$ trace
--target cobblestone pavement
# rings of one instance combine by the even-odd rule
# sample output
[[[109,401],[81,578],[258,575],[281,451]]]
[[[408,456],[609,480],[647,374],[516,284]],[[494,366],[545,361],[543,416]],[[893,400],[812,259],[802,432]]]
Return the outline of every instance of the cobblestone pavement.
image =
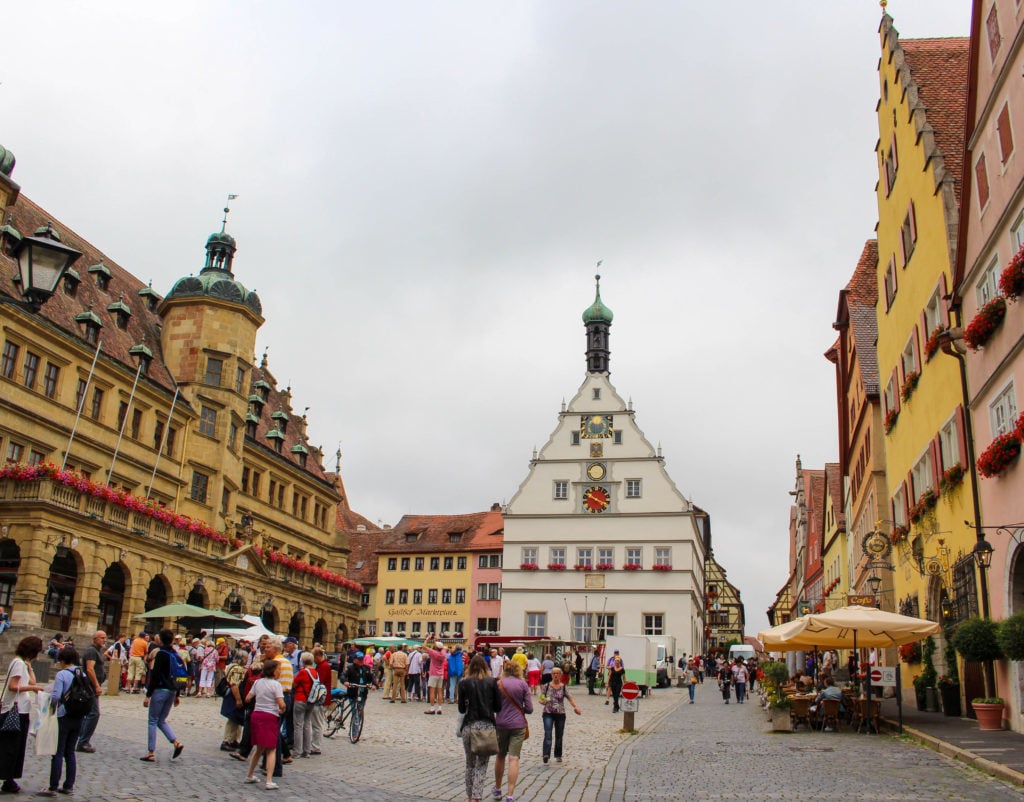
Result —
[[[620,732],[622,717],[603,704],[603,698],[576,692],[584,714],[567,720],[564,763],[543,764],[540,759],[543,730],[539,714],[531,715],[531,737],[524,746],[517,798],[520,802],[573,800],[583,802],[640,802],[646,800],[682,800],[710,793],[719,800],[830,799],[889,800],[1024,800],[1024,792],[909,742],[887,736],[859,736],[849,733],[767,734],[765,716],[754,704],[725,706],[713,685],[699,687],[697,705],[685,704],[685,691],[664,689],[641,701],[633,736]],[[245,768],[218,749],[224,727],[217,700],[184,699],[168,719],[187,748],[179,759],[172,762],[169,744],[160,736],[155,765],[138,762],[145,749],[146,722],[140,696],[103,697],[101,721],[93,742],[98,752],[80,755],[76,798],[100,802],[146,800],[319,800],[369,794],[398,802],[458,802],[465,799],[462,744],[454,735],[454,705],[446,705],[444,716],[423,716],[424,704],[387,704],[376,693],[370,697],[362,740],[353,746],[341,733],[324,742],[324,754],[287,765],[279,792],[241,784]],[[49,760],[33,755],[31,739],[22,786],[29,793],[45,786]]]

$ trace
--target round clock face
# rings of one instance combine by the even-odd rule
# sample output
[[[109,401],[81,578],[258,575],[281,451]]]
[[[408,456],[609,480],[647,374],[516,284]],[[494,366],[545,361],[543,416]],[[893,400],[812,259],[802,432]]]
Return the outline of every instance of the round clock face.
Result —
[[[600,463],[593,463],[587,467],[587,475],[594,481],[600,481],[605,477],[606,471],[604,466]]]
[[[599,513],[604,511],[608,508],[610,501],[610,492],[605,488],[597,486],[592,486],[585,491],[583,495],[583,506],[585,511],[592,513]]]
[[[581,423],[581,435],[585,438],[605,438],[610,436],[612,421],[611,416],[597,415],[583,416]]]

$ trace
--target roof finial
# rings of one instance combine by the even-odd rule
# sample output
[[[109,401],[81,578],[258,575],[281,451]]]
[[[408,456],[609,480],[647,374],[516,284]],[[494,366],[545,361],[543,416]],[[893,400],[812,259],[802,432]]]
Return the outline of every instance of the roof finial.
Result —
[[[222,222],[222,226],[221,233],[225,233],[226,228],[227,216],[230,211],[229,204],[231,200],[237,199],[238,195],[236,194],[228,194],[227,199],[227,203],[223,210],[224,216]]]

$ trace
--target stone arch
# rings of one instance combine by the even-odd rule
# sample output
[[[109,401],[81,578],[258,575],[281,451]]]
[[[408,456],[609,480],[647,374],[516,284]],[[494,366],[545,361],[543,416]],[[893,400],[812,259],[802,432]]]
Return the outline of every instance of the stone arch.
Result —
[[[187,604],[205,608],[209,608],[209,594],[205,587],[204,583],[197,581],[191,588],[185,600]]]
[[[157,574],[150,581],[147,587],[144,609],[144,613],[170,603],[170,583],[163,574]],[[151,632],[157,632],[163,628],[165,619],[148,619],[144,628]]]
[[[0,604],[9,614],[14,602],[14,592],[17,580],[21,557],[20,548],[15,540],[5,537],[0,543]]]
[[[287,635],[293,637],[298,638],[301,644],[302,638],[302,630],[304,626],[304,614],[298,610],[290,617],[289,621]]]
[[[315,644],[319,643],[319,644],[323,645],[327,632],[327,626],[326,621],[322,618],[318,618],[314,625],[313,629],[312,642]]]
[[[1024,611],[1024,544],[1016,543],[1016,547],[1007,560],[1008,576],[1005,585],[1008,589],[1009,596],[1006,606],[1007,616]],[[1009,669],[1009,681],[1011,688],[1015,689],[1016,701],[1021,698],[1024,687],[1024,661],[1008,661]],[[1024,731],[1024,712],[1019,704],[1011,704],[1011,728],[1018,732]],[[1018,528],[1014,533],[1014,539],[1008,540],[1008,548],[1024,535],[1024,529]]]
[[[941,576],[929,576],[926,588],[926,608],[923,612],[923,617],[943,625],[943,620],[942,612],[944,603],[949,604],[948,589],[945,585]],[[933,662],[934,667],[940,675],[947,673],[946,654],[947,641],[944,627],[939,633],[933,636],[935,647]]]
[[[81,556],[68,547],[61,545],[57,549],[49,568],[42,620],[43,628],[47,630],[55,630],[63,633],[71,631],[71,624],[75,607],[75,600],[82,563]]]
[[[335,632],[335,638],[334,651],[340,651],[344,643],[348,641],[348,629],[345,623],[341,622],[338,626]]]
[[[98,601],[99,619],[99,628],[107,633],[108,637],[114,638],[123,631],[121,623],[124,611],[124,602],[129,583],[129,575],[123,563],[115,562],[109,565],[102,577]]]
[[[275,606],[272,603],[263,605],[260,616],[263,625],[269,630],[276,633],[278,629],[278,613]]]

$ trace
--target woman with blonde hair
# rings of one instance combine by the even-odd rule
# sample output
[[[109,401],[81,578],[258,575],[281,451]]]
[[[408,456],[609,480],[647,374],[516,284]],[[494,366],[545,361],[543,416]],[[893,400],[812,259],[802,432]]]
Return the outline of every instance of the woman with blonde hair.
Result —
[[[470,660],[465,678],[457,685],[458,710],[464,717],[461,731],[466,759],[465,774],[468,802],[479,802],[483,798],[488,772],[489,755],[477,755],[471,751],[472,732],[495,728],[495,716],[502,708],[496,680],[490,676],[487,664],[482,655],[477,654]]]
[[[528,722],[525,715],[533,712],[532,697],[529,685],[522,679],[522,661],[511,660],[505,663],[502,678],[497,682],[500,694],[501,708],[495,719],[498,739],[498,752],[495,759],[495,782],[491,795],[496,799],[500,799],[502,794],[501,789],[506,760],[508,760],[508,790],[504,802],[515,802],[514,795],[518,777],[521,749],[528,731]]]

